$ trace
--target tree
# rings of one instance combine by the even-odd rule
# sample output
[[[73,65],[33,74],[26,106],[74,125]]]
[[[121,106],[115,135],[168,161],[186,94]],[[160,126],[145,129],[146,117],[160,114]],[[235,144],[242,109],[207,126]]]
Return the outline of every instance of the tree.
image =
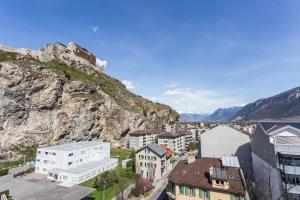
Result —
[[[196,143],[194,142],[190,142],[188,145],[188,151],[192,151],[196,150]]]
[[[136,176],[135,187],[132,192],[133,192],[134,195],[138,197],[144,192],[143,187],[143,182],[142,178],[140,174],[139,174]]]
[[[118,187],[118,191],[119,195],[117,195],[117,199],[119,200],[123,200],[126,199],[124,195],[125,195],[124,192],[127,186],[127,184],[126,180],[127,180],[125,176],[126,175],[126,171],[124,171],[122,170],[117,177],[118,184],[117,187]]]

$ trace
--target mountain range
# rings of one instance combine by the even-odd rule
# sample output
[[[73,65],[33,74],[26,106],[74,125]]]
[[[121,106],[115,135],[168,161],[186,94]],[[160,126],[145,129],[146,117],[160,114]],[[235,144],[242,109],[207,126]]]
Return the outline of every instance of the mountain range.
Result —
[[[290,90],[281,93],[271,97],[260,99],[252,103],[248,104],[242,108],[235,114],[229,119],[234,120],[240,119],[244,120],[248,120],[271,119],[294,118],[300,117],[300,87],[297,87]]]
[[[295,118],[300,118],[300,86],[292,89],[270,97],[257,100],[257,101],[248,104],[243,107],[234,107],[217,109],[215,112],[210,115],[195,114],[183,113],[179,116],[182,121],[219,121],[244,120],[253,120],[272,119]]]
[[[228,119],[235,115],[242,107],[236,106],[232,107],[226,108],[220,108],[215,111],[211,114],[200,114],[188,113],[184,113],[180,114],[180,120],[185,121],[190,121],[188,122],[197,121],[223,121]]]

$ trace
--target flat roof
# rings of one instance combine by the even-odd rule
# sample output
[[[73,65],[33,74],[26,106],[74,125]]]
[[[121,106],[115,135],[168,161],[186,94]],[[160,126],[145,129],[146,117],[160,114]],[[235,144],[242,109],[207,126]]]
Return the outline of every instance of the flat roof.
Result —
[[[56,185],[58,184],[47,180],[42,180],[36,179],[24,180],[21,178],[15,178],[11,175],[7,175],[0,178],[0,191],[9,190],[10,194],[14,200],[55,200],[59,199],[60,200],[80,200],[85,197],[92,193],[96,189],[75,185],[69,188]]]
[[[82,142],[77,142],[65,144],[53,146],[45,147],[40,147],[39,149],[55,150],[66,151],[70,151],[74,150],[81,149],[89,147],[97,146],[102,144],[105,142],[95,141],[80,141]]]
[[[106,165],[114,162],[118,160],[115,158],[105,158],[105,159],[98,161],[90,161],[90,162],[67,169],[61,169],[55,168],[48,171],[51,172],[63,172],[68,173],[75,174],[79,175],[84,174],[87,172],[92,171],[96,169],[99,169],[101,166]]]

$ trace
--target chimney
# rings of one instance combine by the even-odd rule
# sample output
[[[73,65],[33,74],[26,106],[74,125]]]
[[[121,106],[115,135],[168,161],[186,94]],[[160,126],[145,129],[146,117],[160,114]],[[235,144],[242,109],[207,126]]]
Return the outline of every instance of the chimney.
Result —
[[[195,161],[195,157],[194,153],[190,152],[188,154],[188,164],[193,163]]]

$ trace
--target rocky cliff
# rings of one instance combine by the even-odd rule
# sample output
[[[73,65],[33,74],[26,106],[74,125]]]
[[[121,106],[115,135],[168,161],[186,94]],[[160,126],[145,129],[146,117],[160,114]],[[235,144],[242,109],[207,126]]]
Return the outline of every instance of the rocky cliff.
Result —
[[[52,60],[47,62],[39,60],[28,55],[23,55],[11,52],[0,51],[0,158],[16,159],[23,153],[34,147],[83,140],[92,140],[103,139],[114,142],[121,141],[127,133],[138,129],[155,128],[163,123],[177,120],[178,114],[168,106],[152,102],[128,91],[121,82],[105,74],[87,66],[68,65],[60,61]]]

